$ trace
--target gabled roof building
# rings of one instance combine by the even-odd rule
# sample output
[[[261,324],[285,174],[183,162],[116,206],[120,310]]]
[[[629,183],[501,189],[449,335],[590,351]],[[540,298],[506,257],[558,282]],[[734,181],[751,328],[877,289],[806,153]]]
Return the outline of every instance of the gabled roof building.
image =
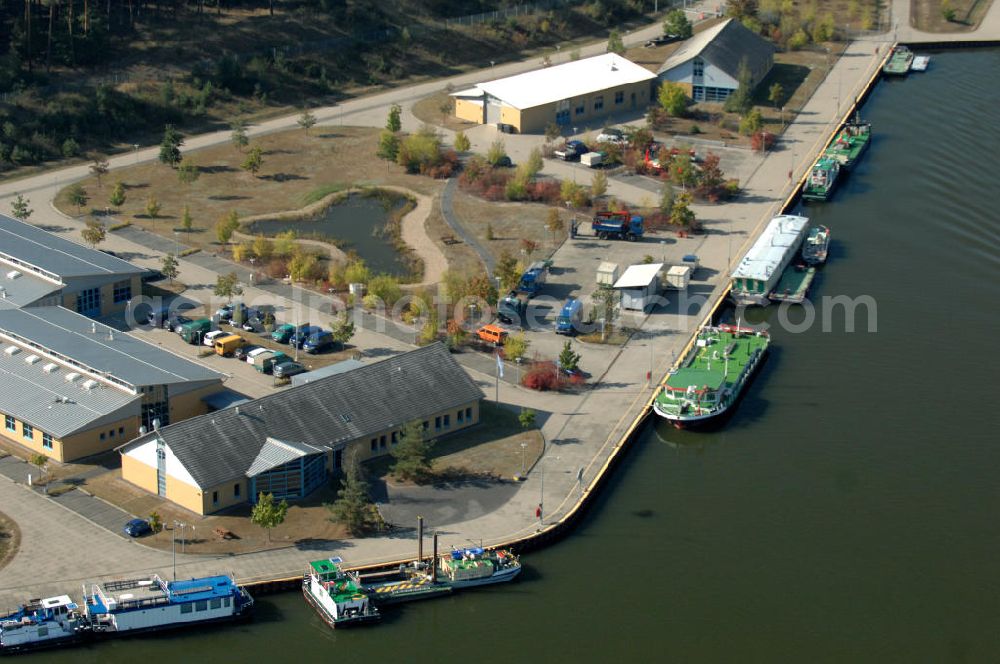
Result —
[[[341,467],[349,454],[359,461],[386,454],[398,443],[404,425],[419,420],[429,438],[437,437],[472,426],[479,422],[479,405],[484,393],[441,344],[435,344],[308,382],[223,410],[151,431],[121,446],[122,478],[152,493],[156,493],[198,514],[206,514],[247,502],[255,502],[259,493],[272,493],[277,500],[301,498],[325,483],[329,473]]]
[[[695,101],[723,102],[739,87],[739,74],[742,63],[746,63],[754,86],[760,84],[772,68],[775,49],[774,45],[745,27],[738,20],[729,19],[688,39],[668,58],[658,71],[660,81],[672,81],[682,86],[689,97]]]

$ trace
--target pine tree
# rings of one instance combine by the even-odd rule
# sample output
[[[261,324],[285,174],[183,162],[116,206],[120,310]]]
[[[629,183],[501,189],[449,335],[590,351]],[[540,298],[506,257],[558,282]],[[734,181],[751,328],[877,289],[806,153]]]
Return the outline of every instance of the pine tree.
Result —
[[[11,203],[11,213],[13,217],[22,221],[27,221],[30,216],[32,215],[33,211],[30,207],[30,200],[23,197],[20,193],[16,193],[15,199]]]
[[[183,145],[183,138],[170,123],[165,128],[164,135],[160,145],[159,161],[172,167],[176,166],[181,160],[180,146]]]
[[[305,132],[308,136],[310,130],[317,122],[316,117],[306,108],[299,117],[297,123]]]
[[[77,207],[79,215],[83,206],[88,202],[89,198],[86,191],[82,185],[78,182],[71,186],[68,192],[68,201]]]
[[[402,480],[419,480],[425,478],[429,473],[431,468],[430,457],[430,448],[433,441],[425,441],[423,423],[417,419],[405,425],[399,435],[399,442],[391,451],[391,455],[395,460],[391,471],[394,476]]]
[[[371,526],[370,512],[371,503],[368,493],[368,486],[363,477],[356,461],[352,459],[347,465],[344,476],[337,494],[338,498],[333,504],[325,505],[330,513],[330,520],[344,525],[352,536],[356,536],[365,533]]]
[[[580,354],[573,351],[570,340],[566,340],[558,358],[558,363],[561,368],[567,370],[573,370],[577,368],[581,358]]]

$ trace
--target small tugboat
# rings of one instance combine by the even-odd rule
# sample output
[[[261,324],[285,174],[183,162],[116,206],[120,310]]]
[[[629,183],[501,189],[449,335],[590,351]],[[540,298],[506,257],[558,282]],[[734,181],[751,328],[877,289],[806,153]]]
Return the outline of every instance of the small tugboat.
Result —
[[[807,200],[820,201],[828,201],[832,194],[837,184],[840,172],[840,162],[832,157],[823,155],[815,164],[806,183],[803,188],[802,197]]]
[[[521,571],[521,565],[517,556],[506,550],[485,550],[481,547],[452,550],[450,557],[440,559],[440,570],[443,582],[455,589],[506,582],[514,579]]]
[[[678,428],[707,424],[725,414],[735,403],[765,356],[771,340],[766,332],[730,325],[720,325],[716,327],[705,327],[700,330],[695,343],[679,367],[671,373],[654,399],[653,408],[657,415],[666,419]]]
[[[232,577],[224,575],[199,578],[182,581],[165,581],[157,575],[145,578],[115,581],[93,584],[89,595],[84,588],[86,615],[92,630],[98,633],[117,633],[162,630],[198,623],[232,621],[248,616],[253,608],[253,600],[244,588],[238,586]]]
[[[825,151],[825,155],[833,158],[840,162],[842,169],[851,170],[869,146],[871,139],[871,123],[855,118],[854,120],[847,122]]]
[[[9,653],[65,645],[79,641],[89,635],[89,623],[67,594],[49,598],[31,600],[13,612],[0,617],[0,653]]]
[[[817,225],[810,228],[809,232],[802,246],[801,255],[804,262],[808,265],[812,266],[824,264],[828,255],[828,250],[831,239],[829,228],[823,225]]]
[[[376,622],[381,619],[381,615],[365,591],[357,574],[343,571],[341,567],[342,559],[337,557],[311,562],[310,567],[303,579],[303,594],[306,600],[329,626],[333,629]]]
[[[907,47],[902,45],[898,45],[893,48],[892,53],[882,68],[885,75],[900,76],[905,76],[910,70],[914,57],[914,53]]]

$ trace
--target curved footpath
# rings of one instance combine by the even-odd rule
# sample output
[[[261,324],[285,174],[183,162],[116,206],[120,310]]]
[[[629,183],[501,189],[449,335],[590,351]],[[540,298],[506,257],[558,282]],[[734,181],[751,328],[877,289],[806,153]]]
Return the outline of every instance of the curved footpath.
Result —
[[[601,383],[579,395],[535,393],[501,381],[498,395],[503,404],[536,408],[549,448],[510,501],[493,512],[448,526],[441,546],[464,545],[469,538],[495,544],[531,535],[542,525],[534,514],[539,502],[544,503],[544,525],[552,524],[570,511],[643,409],[651,393],[644,376],[648,369],[661,376],[704,316],[704,310],[693,318],[658,312],[644,321],[657,335],[639,334],[621,349],[601,354],[592,370]],[[0,478],[0,500],[22,529],[22,552],[0,574],[0,602],[11,604],[26,598],[76,590],[79,581],[153,571],[170,574],[170,555],[131,543],[88,523],[40,495]],[[801,121],[790,124],[779,150],[768,155],[745,184],[746,194],[741,202],[713,208],[714,221],[725,224],[726,232],[681,241],[683,249],[697,250],[704,265],[715,271],[709,302],[715,302],[726,290],[727,261],[741,252],[794,187],[788,169],[801,173],[879,64],[872,43],[880,43],[883,56],[886,34],[881,40],[854,42],[804,108]],[[332,543],[307,550],[289,548],[239,556],[179,557],[178,574],[192,576],[232,571],[243,581],[299,575],[306,561],[336,552],[354,565],[404,559],[414,555],[412,534]],[[51,200],[59,186],[88,175],[86,165],[0,186],[0,197],[20,191],[30,194],[35,210],[32,222],[65,228],[67,234],[78,238],[79,222],[65,218],[41,202]],[[412,101],[440,88],[444,82],[437,81],[317,111],[321,123],[383,121],[388,103]],[[187,259],[182,262],[182,279],[207,301],[216,272]],[[358,331],[358,346],[394,352],[410,347],[395,334],[389,335],[366,329]],[[107,240],[108,249],[139,254],[138,264],[156,265],[159,254],[114,234]],[[994,5],[979,31],[961,34],[955,40],[1000,38],[1000,16]],[[257,126],[253,133],[276,131],[294,126],[294,115]],[[468,369],[492,399],[494,377],[485,369]],[[189,138],[189,149],[229,139],[227,132]],[[112,168],[155,157],[155,149],[113,159]],[[497,67],[494,77],[537,67],[536,61]],[[556,262],[585,250],[572,241],[564,243],[555,256]],[[481,72],[450,79],[454,86],[484,78]],[[639,31],[632,39],[642,39],[659,31],[658,25]],[[581,50],[586,54],[603,51],[603,41]],[[731,236],[741,237],[743,247],[730,246]],[[265,293],[255,287],[247,290],[249,298]],[[802,158],[795,164],[789,153]]]

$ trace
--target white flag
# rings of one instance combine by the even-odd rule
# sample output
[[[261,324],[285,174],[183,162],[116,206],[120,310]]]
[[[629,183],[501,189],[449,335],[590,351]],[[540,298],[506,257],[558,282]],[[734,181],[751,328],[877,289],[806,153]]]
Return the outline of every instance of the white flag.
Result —
[[[504,367],[503,362],[500,355],[498,354],[496,355],[497,369],[497,374],[499,378],[503,378],[504,374]]]

